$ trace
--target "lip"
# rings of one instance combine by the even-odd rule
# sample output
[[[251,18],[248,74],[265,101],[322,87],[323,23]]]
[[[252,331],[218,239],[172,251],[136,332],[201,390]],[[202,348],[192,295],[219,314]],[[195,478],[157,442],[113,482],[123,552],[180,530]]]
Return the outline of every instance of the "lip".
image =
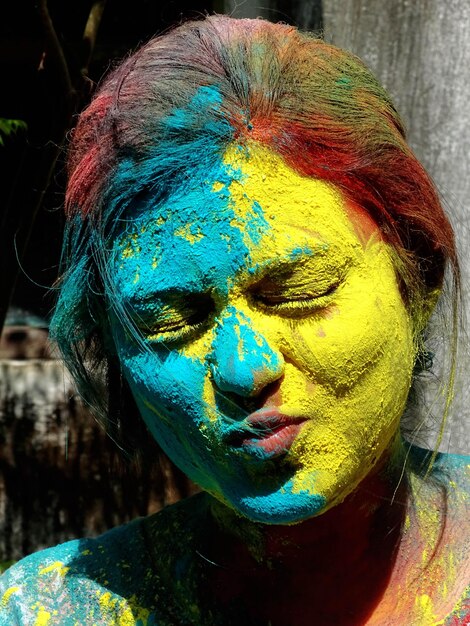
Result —
[[[281,413],[276,409],[262,409],[249,415],[244,421],[244,425],[256,430],[252,432],[247,432],[246,428],[231,432],[229,444],[255,454],[273,458],[281,456],[287,453],[307,419],[303,417],[289,416]]]

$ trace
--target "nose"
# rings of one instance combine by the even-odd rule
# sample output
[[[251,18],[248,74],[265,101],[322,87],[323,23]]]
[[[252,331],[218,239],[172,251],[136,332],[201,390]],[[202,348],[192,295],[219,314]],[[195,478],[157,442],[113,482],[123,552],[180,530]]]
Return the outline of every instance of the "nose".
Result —
[[[284,360],[282,354],[272,346],[268,342],[261,332],[256,331],[251,320],[241,311],[235,307],[230,306],[219,321],[212,347],[212,351],[209,359],[213,380],[220,391],[227,392],[232,392],[245,397],[257,396],[266,386],[280,378],[284,370]]]

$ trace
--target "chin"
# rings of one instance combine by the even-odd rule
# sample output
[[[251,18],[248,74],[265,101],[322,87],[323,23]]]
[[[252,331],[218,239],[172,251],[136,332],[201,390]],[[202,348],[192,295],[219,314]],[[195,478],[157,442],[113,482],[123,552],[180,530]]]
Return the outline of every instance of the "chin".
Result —
[[[226,494],[223,502],[243,516],[254,522],[276,525],[285,525],[298,523],[321,514],[331,507],[324,496],[320,494],[313,494],[307,491],[293,492],[291,484],[287,483],[282,488],[272,492],[252,494]]]

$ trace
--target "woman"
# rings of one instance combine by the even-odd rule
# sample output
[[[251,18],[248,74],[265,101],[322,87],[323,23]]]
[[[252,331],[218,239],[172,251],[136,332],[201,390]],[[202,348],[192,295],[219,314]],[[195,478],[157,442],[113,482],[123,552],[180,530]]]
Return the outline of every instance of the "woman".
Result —
[[[82,114],[72,141],[66,206],[68,218],[67,262],[54,321],[55,335],[86,399],[94,406],[115,438],[135,434],[139,419],[131,409],[134,402],[153,438],[204,492],[150,517],[137,520],[95,539],[74,541],[28,557],[5,574],[1,624],[270,625],[274,626],[468,624],[468,459],[426,452],[403,441],[399,430],[414,377],[427,359],[422,337],[449,268],[457,288],[459,275],[452,230],[429,179],[406,144],[401,123],[387,95],[359,60],[291,27],[259,21],[214,17],[186,24],[142,47],[105,80],[89,108]],[[109,401],[104,403],[102,381],[109,377]]]

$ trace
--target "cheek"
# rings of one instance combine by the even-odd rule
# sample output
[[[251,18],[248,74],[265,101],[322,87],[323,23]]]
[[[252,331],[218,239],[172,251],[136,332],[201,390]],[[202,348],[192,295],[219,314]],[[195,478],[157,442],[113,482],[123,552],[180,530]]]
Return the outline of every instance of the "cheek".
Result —
[[[158,357],[154,354],[138,354],[121,359],[122,366],[143,419],[153,437],[172,461],[195,482],[209,491],[217,492],[218,484],[215,472],[210,469],[215,457],[212,440],[207,436],[207,427],[214,408],[206,403],[205,390],[207,377],[203,366],[193,359],[177,354],[168,353],[167,355]]]
[[[204,389],[206,374],[203,364],[192,358],[176,353],[159,351],[159,353],[149,350],[142,352],[137,349],[130,355],[128,350],[123,350],[118,353],[126,378],[140,407],[147,407],[151,412],[145,414],[144,418],[152,432],[157,429],[159,420],[164,420],[173,429],[184,428],[191,424],[196,424],[204,420],[207,412],[204,397]]]
[[[303,369],[311,380],[332,390],[339,396],[346,394],[372,373],[374,378],[383,378],[382,385],[392,386],[396,378],[401,385],[401,374],[407,379],[412,370],[414,351],[410,320],[399,293],[393,268],[381,252],[370,257],[369,263],[348,280],[339,293],[336,304],[313,319],[307,320],[292,330],[289,349],[298,366]]]
[[[392,268],[382,264],[380,274],[375,273],[376,279],[361,285],[352,281],[353,293],[342,293],[334,310],[320,319],[306,323],[298,329],[296,339],[291,341],[294,358],[314,385],[310,402],[315,419],[305,429],[291,450],[302,469],[296,476],[294,487],[298,491],[315,489],[329,499],[336,498],[339,486],[347,492],[369,472],[393,439],[405,406],[411,380],[414,352],[411,324],[408,315],[399,295]]]

